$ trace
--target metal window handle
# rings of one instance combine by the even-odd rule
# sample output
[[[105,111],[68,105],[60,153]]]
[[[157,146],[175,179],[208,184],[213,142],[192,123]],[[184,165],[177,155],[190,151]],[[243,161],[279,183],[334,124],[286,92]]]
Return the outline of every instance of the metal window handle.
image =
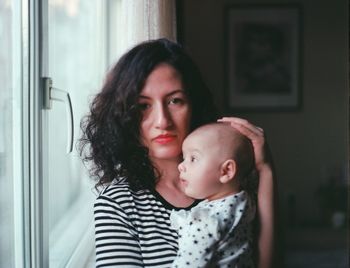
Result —
[[[43,77],[44,95],[44,109],[51,109],[52,107],[52,101],[60,101],[65,103],[66,110],[67,126],[67,150],[66,148],[67,153],[68,153],[72,152],[73,148],[74,130],[74,125],[73,112],[72,105],[69,93],[63,90],[55,88],[52,87],[52,79],[48,77]]]

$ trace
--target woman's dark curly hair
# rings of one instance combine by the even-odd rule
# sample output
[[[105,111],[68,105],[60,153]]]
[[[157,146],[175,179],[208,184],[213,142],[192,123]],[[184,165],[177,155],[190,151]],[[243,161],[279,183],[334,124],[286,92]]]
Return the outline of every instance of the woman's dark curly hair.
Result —
[[[97,179],[96,188],[109,183],[115,178],[126,177],[132,189],[154,189],[157,178],[157,173],[148,156],[148,149],[142,145],[140,138],[141,111],[138,106],[138,98],[148,76],[158,65],[163,63],[168,64],[177,70],[181,77],[185,92],[189,100],[192,109],[191,120],[191,130],[203,124],[214,121],[217,117],[211,94],[204,82],[197,67],[180,45],[166,39],[159,39],[145,42],[138,45],[123,55],[117,63],[109,72],[101,92],[96,95],[90,107],[90,113],[84,117],[81,123],[83,135],[79,142],[79,147],[84,161],[93,162],[89,173]]]

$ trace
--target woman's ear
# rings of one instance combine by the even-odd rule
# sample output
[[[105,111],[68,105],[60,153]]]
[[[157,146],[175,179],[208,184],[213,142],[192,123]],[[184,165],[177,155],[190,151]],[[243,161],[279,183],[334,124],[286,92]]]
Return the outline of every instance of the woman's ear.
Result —
[[[233,179],[235,177],[237,169],[236,164],[236,162],[232,159],[228,159],[230,160],[226,160],[221,166],[221,171],[220,182],[222,183],[226,183]]]

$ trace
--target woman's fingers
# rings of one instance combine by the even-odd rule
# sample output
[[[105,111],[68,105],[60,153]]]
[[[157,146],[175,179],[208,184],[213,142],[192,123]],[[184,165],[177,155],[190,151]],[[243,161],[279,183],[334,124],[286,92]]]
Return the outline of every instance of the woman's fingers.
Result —
[[[218,122],[222,122],[229,123],[234,127],[238,127],[242,130],[246,129],[249,130],[257,135],[262,136],[264,135],[264,133],[263,129],[252,124],[248,121],[244,119],[233,117],[224,117],[220,119],[219,118]]]
[[[248,137],[248,138],[252,140],[252,142],[260,141],[264,140],[264,133],[262,130],[255,128],[255,129],[247,127],[247,126],[235,123],[231,123],[231,126],[236,129],[244,135]]]
[[[252,124],[248,121],[244,119],[233,117],[225,117],[223,118],[218,120],[218,122],[222,122],[229,123],[231,126],[251,140],[254,150],[255,159],[257,168],[264,164],[267,161],[266,156],[266,150],[267,150],[265,142],[265,137],[263,129]]]

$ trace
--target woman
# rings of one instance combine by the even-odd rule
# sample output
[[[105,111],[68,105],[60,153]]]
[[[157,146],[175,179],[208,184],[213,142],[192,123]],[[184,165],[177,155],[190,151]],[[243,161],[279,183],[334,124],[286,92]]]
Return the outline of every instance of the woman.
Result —
[[[190,58],[179,45],[165,39],[144,42],[133,48],[123,56],[109,73],[101,92],[97,95],[92,104],[90,113],[85,119],[83,126],[84,135],[82,139],[82,145],[89,145],[89,150],[84,160],[93,160],[92,174],[98,179],[97,187],[101,186],[104,188],[95,203],[96,259],[96,267],[118,266],[123,267],[169,267],[177,253],[177,233],[170,227],[169,216],[171,210],[183,208],[189,209],[199,202],[183,194],[179,181],[179,172],[177,167],[181,160],[181,146],[184,139],[191,130],[203,124],[216,120],[216,113],[210,92],[205,85],[197,68]],[[256,165],[260,176],[258,207],[261,225],[259,237],[259,263],[259,267],[269,267],[272,249],[273,191],[273,182],[272,169],[265,155],[263,131],[243,119],[233,118],[224,118],[220,121],[227,121],[238,130],[251,139],[255,152]]]

